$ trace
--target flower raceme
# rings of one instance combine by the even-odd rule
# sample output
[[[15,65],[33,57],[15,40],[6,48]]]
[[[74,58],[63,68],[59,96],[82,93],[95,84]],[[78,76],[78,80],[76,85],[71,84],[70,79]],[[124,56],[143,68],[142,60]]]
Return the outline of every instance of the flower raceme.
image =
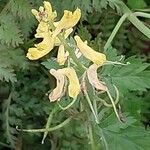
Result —
[[[67,58],[69,54],[68,51],[66,52],[64,44],[65,41],[71,33],[73,31],[73,27],[77,24],[81,16],[81,12],[79,8],[78,8],[73,12],[66,10],[65,9],[64,14],[60,21],[56,22],[55,19],[57,15],[56,11],[53,11],[50,3],[45,1],[43,2],[45,7],[40,7],[38,11],[32,8],[32,12],[38,21],[39,23],[38,28],[37,26],[35,37],[38,38],[43,38],[42,42],[38,43],[38,44],[33,45],[36,46],[28,49],[27,57],[31,60],[36,60],[46,55],[56,46],[58,46],[57,63],[58,61],[59,65],[64,65]],[[90,47],[88,46],[86,40],[84,43],[81,39],[77,34],[74,38],[76,42],[76,49],[74,52],[76,57],[78,58],[82,55],[93,62],[93,63],[89,68],[85,70],[90,83],[95,89],[105,91],[107,90],[107,87],[102,83],[98,80],[97,71],[98,68],[103,65],[103,64],[106,60],[106,56],[103,54],[95,51]],[[69,82],[68,89],[69,96],[75,100],[80,92],[80,85],[79,80],[75,71],[72,67],[65,67],[67,68],[57,69],[59,70],[52,69],[50,70],[50,74],[54,76],[56,79],[56,88],[49,94],[49,98],[51,102],[60,100],[60,99],[64,94],[67,81],[66,78],[67,78]],[[74,59],[71,56],[70,57],[70,59]]]
[[[28,50],[27,57],[31,60],[35,60],[39,59],[49,53],[54,47],[55,46],[60,46],[61,44],[61,48],[58,49],[61,50],[62,50],[63,45],[59,39],[58,36],[59,35],[63,36],[64,39],[66,39],[70,34],[73,30],[72,27],[74,27],[78,22],[81,16],[81,12],[79,8],[77,8],[73,13],[70,11],[66,10],[65,9],[64,14],[61,20],[57,22],[55,22],[55,19],[57,15],[56,11],[53,12],[52,9],[51,4],[48,2],[44,1],[44,7],[41,6],[38,11],[34,9],[32,9],[32,12],[33,14],[39,22],[38,28],[37,28],[35,36],[37,38],[43,38],[43,41],[38,44],[35,44],[35,47],[29,48]],[[65,63],[62,60],[60,64],[62,65]],[[64,55],[63,57],[65,57]],[[58,62],[59,64],[59,61]]]

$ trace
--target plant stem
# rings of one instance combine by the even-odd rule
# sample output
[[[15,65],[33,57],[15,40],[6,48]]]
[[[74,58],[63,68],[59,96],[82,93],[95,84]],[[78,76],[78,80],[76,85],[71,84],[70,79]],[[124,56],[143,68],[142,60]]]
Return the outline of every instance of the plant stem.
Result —
[[[50,113],[47,121],[45,130],[46,130],[44,133],[43,138],[41,143],[44,144],[44,141],[48,133],[48,130],[47,130],[49,127],[51,123],[53,116],[53,115],[56,111],[56,107],[54,107],[52,111]]]
[[[88,130],[90,142],[91,146],[91,150],[96,150],[94,139],[93,134],[92,125],[90,123],[88,126]]]
[[[136,17],[134,13],[132,13],[132,11],[121,1],[119,1],[120,8],[122,9],[122,12],[126,14],[126,13],[129,14],[127,17],[132,24],[140,31],[146,36],[150,39],[150,29],[146,26]]]
[[[105,145],[106,150],[109,150],[109,147],[107,142],[103,133],[103,131],[100,127],[101,135],[101,136]]]
[[[96,123],[99,124],[98,118],[94,109],[92,105],[92,103],[88,94],[86,90],[84,91],[85,97],[88,103],[93,114],[95,118]]]
[[[106,91],[109,97],[113,107],[115,113],[119,121],[122,122],[117,111],[115,104],[111,95],[108,90]]]
[[[16,127],[17,130],[25,132],[29,132],[33,133],[40,132],[49,132],[57,130],[63,127],[67,124],[72,120],[72,117],[70,117],[64,121],[60,124],[55,126],[56,127],[46,128],[48,129],[43,128],[45,129],[25,129],[21,130],[23,129],[18,129],[18,127]]]
[[[104,51],[106,51],[110,45],[114,38],[120,27],[127,17],[128,15],[126,12],[120,19],[112,32],[106,43],[104,47]]]
[[[134,15],[136,16],[148,18],[150,19],[150,14],[149,13],[139,12],[135,12]]]
[[[58,103],[59,107],[63,110],[65,110],[72,106],[76,101],[78,99],[76,98],[74,99],[72,99],[74,100],[65,107],[61,106],[59,103],[58,101]]]
[[[150,29],[141,22],[135,15],[131,13],[128,17],[128,18],[133,25],[146,36],[150,39]]]

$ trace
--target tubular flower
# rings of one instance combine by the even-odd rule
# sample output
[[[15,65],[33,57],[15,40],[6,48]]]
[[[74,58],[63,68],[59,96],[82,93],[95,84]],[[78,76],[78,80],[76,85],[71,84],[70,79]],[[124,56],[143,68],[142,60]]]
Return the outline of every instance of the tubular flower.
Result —
[[[64,75],[68,78],[69,82],[68,91],[70,97],[75,98],[77,97],[80,91],[80,86],[78,78],[76,73],[74,69],[72,68],[62,68],[64,69],[59,69],[58,72]]]
[[[52,37],[52,32],[50,31],[49,30],[48,24],[42,21],[41,21],[38,26],[38,27],[36,31],[35,37],[38,38],[43,38],[43,41],[41,43],[37,44],[35,44],[35,48],[29,48],[27,55],[27,57],[31,60],[36,60],[44,56],[50,52],[53,48],[55,46],[59,46],[61,45],[61,41],[60,41],[57,36],[56,38]],[[73,30],[72,28],[69,29],[64,32],[64,38],[66,39]],[[65,60],[65,55],[63,56],[64,55],[60,55],[58,56],[59,58],[57,59],[64,59],[64,63],[61,62],[60,65],[64,64],[66,59]],[[61,47],[58,49],[62,49],[62,45]],[[63,57],[61,58],[60,57],[60,56]],[[60,53],[59,51],[58,54]],[[62,50],[61,51],[62,53]],[[59,61],[58,62],[59,64]]]
[[[107,89],[107,87],[99,81],[97,74],[97,70],[99,66],[95,64],[93,64],[87,69],[87,73],[88,79],[91,85],[98,90],[106,91]]]
[[[59,21],[57,26],[53,34],[55,35],[53,36],[56,36],[60,33],[62,29],[68,29],[74,27],[78,22],[81,16],[81,11],[78,7],[73,13],[71,11],[65,10],[64,9],[64,14],[60,21]]]
[[[60,74],[59,72],[54,69],[51,69],[50,72],[56,79],[57,81],[56,85],[57,85],[55,89],[49,94],[49,100],[52,102],[57,100],[61,98],[63,94],[63,90],[65,81],[64,75]]]
[[[56,11],[53,12],[52,9],[51,4],[48,2],[44,1],[44,3],[43,1],[44,7],[40,7],[38,12],[36,9],[33,9],[31,10],[33,14],[39,22],[42,21],[46,21],[47,22],[48,21],[53,22],[57,15]]]
[[[62,79],[62,76],[66,76],[68,78],[69,82],[68,90],[69,96],[73,98],[74,100],[77,97],[80,91],[80,86],[78,78],[74,69],[72,68],[62,68],[64,69],[59,69],[56,71],[53,69],[50,70],[50,73],[55,76],[55,77],[57,80],[57,84],[56,88],[51,92],[49,97],[52,102],[53,99],[53,101],[61,97],[60,95],[64,94],[63,93],[63,87],[61,86],[64,86],[64,82],[58,80],[60,79],[60,76]],[[64,79],[62,80],[64,81]]]
[[[95,51],[85,43],[84,43],[78,35],[77,34],[74,38],[77,44],[77,46],[83,55],[87,58],[91,60],[94,64],[101,65],[106,61],[106,57],[105,54],[100,53]]]
[[[36,30],[36,32],[35,37],[38,38],[44,38],[45,34],[45,33],[50,32],[49,29],[48,24],[45,22],[41,21],[38,26]]]
[[[28,50],[27,57],[31,60],[36,60],[46,55],[47,54],[53,49],[54,45],[54,40],[51,36],[50,33],[46,33],[44,36],[43,41],[41,43],[37,44],[36,43],[34,48],[29,48]]]
[[[64,45],[60,45],[58,51],[57,57],[57,61],[59,64],[60,65],[64,65],[65,61],[66,61],[65,54]]]

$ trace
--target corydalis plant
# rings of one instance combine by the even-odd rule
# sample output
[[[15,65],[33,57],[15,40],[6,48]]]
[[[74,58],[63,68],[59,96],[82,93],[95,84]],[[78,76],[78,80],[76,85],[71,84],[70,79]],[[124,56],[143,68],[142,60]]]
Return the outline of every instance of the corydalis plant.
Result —
[[[56,11],[53,11],[50,3],[45,1],[44,2],[44,7],[40,7],[38,11],[34,9],[32,11],[39,23],[36,32],[35,37],[44,39],[39,43],[34,45],[34,47],[28,49],[27,57],[31,60],[35,60],[39,59],[43,57],[53,50],[55,46],[58,46],[58,53],[56,61],[60,65],[62,69],[54,68],[49,71],[51,75],[53,75],[56,79],[56,88],[49,94],[49,98],[50,102],[57,102],[58,106],[63,110],[67,109],[74,104],[83,92],[83,94],[94,116],[96,124],[99,124],[99,120],[97,110],[98,108],[95,103],[93,107],[93,100],[91,100],[88,91],[88,84],[89,82],[94,92],[96,93],[99,91],[106,92],[112,104],[107,104],[107,102],[101,99],[105,107],[106,106],[113,107],[115,113],[118,119],[121,121],[116,108],[116,104],[118,103],[118,98],[119,96],[117,88],[115,87],[117,95],[116,101],[114,102],[112,97],[106,85],[98,79],[97,69],[105,64],[110,63],[110,61],[107,61],[105,54],[96,51],[89,47],[86,41],[83,41],[77,34],[74,38],[74,44],[73,44],[67,40],[68,37],[73,30],[73,27],[77,24],[80,19],[81,15],[81,10],[78,8],[73,12],[66,10],[65,9],[64,14],[60,21],[56,21],[57,14]],[[65,107],[61,106],[59,102],[65,94],[68,87],[68,96],[74,100]],[[22,130],[28,132],[45,132],[43,139],[44,140],[47,134],[49,125],[50,125],[50,121],[54,112],[51,112],[46,125],[46,129],[32,130]],[[71,120],[69,119],[58,125],[59,128],[63,126]],[[83,61],[88,60],[90,65],[87,67],[85,67]],[[80,61],[81,56],[83,60]]]

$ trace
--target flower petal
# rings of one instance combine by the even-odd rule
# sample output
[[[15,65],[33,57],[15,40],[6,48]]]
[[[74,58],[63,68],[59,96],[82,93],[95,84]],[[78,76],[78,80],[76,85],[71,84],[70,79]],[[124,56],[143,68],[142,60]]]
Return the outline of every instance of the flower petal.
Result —
[[[57,80],[56,87],[49,95],[49,99],[51,102],[56,101],[62,97],[63,93],[64,84],[65,82],[64,75],[60,74],[59,72],[54,69],[51,69],[50,72],[56,79]]]
[[[74,38],[77,44],[77,46],[80,50],[83,55],[87,58],[89,59],[94,63],[98,65],[99,65],[103,64],[106,60],[106,58],[105,54],[100,53],[95,51],[85,43],[82,41],[80,37],[76,35]]]
[[[39,57],[40,53],[41,52],[36,49],[38,48],[30,48],[29,47],[28,52],[26,56],[27,58],[31,60],[35,60]]]
[[[78,95],[80,91],[80,86],[78,78],[76,73],[74,69],[72,68],[62,68],[64,69],[59,69],[58,72],[66,76],[67,76],[67,77],[69,80],[69,84],[68,88],[69,96],[73,98],[76,98]]]
[[[99,81],[97,74],[97,70],[99,66],[95,64],[93,64],[87,69],[87,73],[88,79],[91,85],[98,90],[106,91],[107,89],[107,87]]]
[[[60,21],[59,21],[57,26],[54,32],[54,36],[56,36],[60,33],[62,29],[66,29],[74,27],[78,22],[81,16],[81,11],[78,7],[73,13],[71,11],[65,10],[64,9],[64,14]]]
[[[41,43],[34,45],[37,47],[33,48],[29,48],[27,55],[27,57],[31,60],[36,60],[46,55],[47,54],[53,49],[54,45],[54,40],[48,32],[44,37],[43,41]]]
[[[51,32],[49,30],[48,24],[46,22],[42,21],[41,21],[38,26],[36,30],[36,32],[35,37],[38,38],[44,38],[44,37],[47,32]]]
[[[65,56],[65,54],[64,45],[60,45],[58,51],[57,57],[57,61],[59,64],[60,65],[64,65],[65,61],[66,61]]]
[[[39,13],[36,9],[32,9],[31,11],[34,16],[35,16],[38,21],[42,20],[41,19],[39,15]]]
[[[57,16],[57,14],[55,10],[53,13],[51,5],[49,2],[45,1],[42,3],[44,3],[44,7],[42,6],[39,7],[39,11],[38,11],[34,9],[31,10],[32,13],[36,18],[39,22],[42,21],[48,22],[47,21],[53,22],[54,20]]]
[[[55,10],[53,13],[52,8],[52,7],[50,3],[46,1],[42,2],[44,3],[45,12],[47,15],[47,20],[50,21],[55,21],[53,20],[57,17],[57,13]]]

